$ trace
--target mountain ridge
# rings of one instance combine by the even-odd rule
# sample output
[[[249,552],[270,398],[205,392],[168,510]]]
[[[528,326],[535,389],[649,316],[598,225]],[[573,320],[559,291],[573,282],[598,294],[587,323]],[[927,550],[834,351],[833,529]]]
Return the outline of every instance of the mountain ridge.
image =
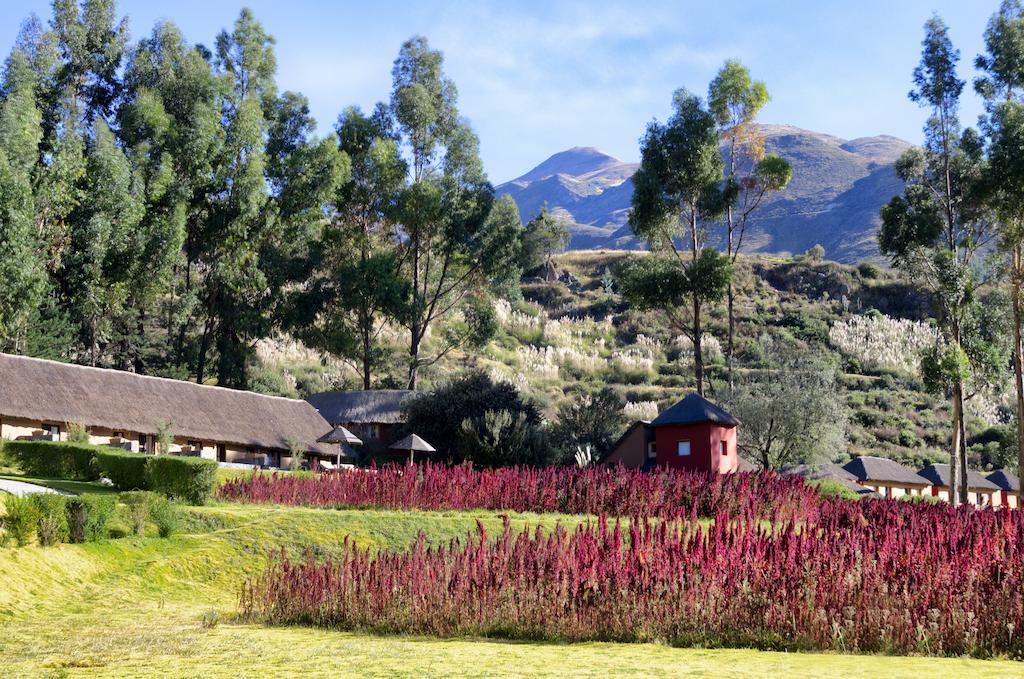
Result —
[[[820,242],[830,258],[847,263],[879,257],[875,235],[880,224],[878,213],[883,204],[902,191],[902,183],[895,175],[894,162],[912,144],[887,134],[849,139],[788,125],[768,124],[760,126],[767,152],[779,154],[793,165],[795,176],[785,191],[769,195],[751,220],[744,248],[753,253],[790,254],[801,252]],[[572,236],[571,249],[615,248],[641,249],[645,246],[632,233],[627,223],[632,193],[631,178],[640,164],[620,160],[592,146],[577,146],[554,154],[527,172],[497,187],[498,195],[510,195],[518,205],[524,224],[546,204],[551,212],[567,221]],[[721,227],[712,228],[712,242],[721,242]]]

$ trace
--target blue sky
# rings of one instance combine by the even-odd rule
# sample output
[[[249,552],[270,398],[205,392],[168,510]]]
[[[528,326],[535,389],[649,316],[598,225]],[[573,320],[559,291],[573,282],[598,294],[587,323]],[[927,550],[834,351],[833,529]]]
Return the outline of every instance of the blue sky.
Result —
[[[517,177],[553,153],[574,146],[594,146],[628,161],[638,158],[637,142],[648,120],[667,117],[672,91],[682,85],[702,94],[723,60],[737,57],[769,87],[773,99],[760,116],[763,122],[790,124],[847,138],[887,133],[917,142],[925,112],[907,100],[911,72],[918,60],[923,23],[935,10],[945,19],[962,54],[961,76],[973,80],[973,57],[981,50],[983,29],[999,0],[833,0],[603,3],[599,2],[387,2],[334,2],[307,0],[176,0],[172,2],[120,0],[120,12],[129,16],[133,40],[149,32],[158,19],[169,18],[182,27],[188,41],[211,45],[218,30],[231,25],[244,3],[277,39],[278,87],[306,93],[323,134],[329,131],[339,112],[350,103],[368,108],[389,96],[391,65],[404,38],[420,33],[445,54],[446,69],[460,91],[460,108],[480,135],[482,156],[494,183]],[[22,19],[32,11],[49,20],[49,0],[5,0],[0,6],[0,49],[7,51]],[[973,125],[982,108],[972,91],[966,91],[961,119]]]

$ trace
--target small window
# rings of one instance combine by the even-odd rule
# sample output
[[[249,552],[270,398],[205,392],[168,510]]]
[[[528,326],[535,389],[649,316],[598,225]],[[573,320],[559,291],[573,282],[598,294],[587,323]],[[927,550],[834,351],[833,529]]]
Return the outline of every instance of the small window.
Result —
[[[119,439],[123,437],[123,433],[120,431],[113,431],[111,437],[113,438],[117,438]]]
[[[726,441],[721,441],[720,445],[721,449],[721,455],[726,456],[728,455],[728,446]]]
[[[689,456],[691,453],[691,444],[689,440],[682,441],[677,441],[677,456]]]
[[[655,442],[649,442],[647,445],[647,457],[652,459],[656,457],[656,446]]]
[[[188,440],[188,446],[191,450],[196,451],[202,449],[202,445],[200,441]]]

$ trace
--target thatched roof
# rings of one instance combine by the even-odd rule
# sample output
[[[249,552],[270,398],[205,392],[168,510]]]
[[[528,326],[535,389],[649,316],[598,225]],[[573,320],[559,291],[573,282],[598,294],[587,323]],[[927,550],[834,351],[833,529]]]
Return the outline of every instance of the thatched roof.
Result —
[[[156,434],[160,423],[171,422],[175,436],[213,443],[286,451],[291,440],[304,444],[310,452],[331,452],[316,440],[331,427],[306,401],[264,395],[183,381],[147,376],[121,371],[66,364],[0,353],[0,415],[54,423],[74,423],[144,434]]]
[[[925,477],[931,485],[948,488],[950,484],[950,464],[930,464],[918,472],[920,476]],[[991,492],[999,489],[998,486],[975,471],[968,470],[968,486],[969,490]]]
[[[809,481],[833,481],[841,485],[845,488],[859,495],[875,495],[874,491],[857,483],[858,477],[849,471],[833,463],[823,463],[819,464],[807,464],[791,465],[784,467],[779,472],[783,474],[799,476]]]
[[[357,437],[345,427],[339,425],[326,434],[317,439],[318,442],[332,444],[339,444],[362,445],[362,440]]]
[[[808,480],[839,479],[854,481],[858,480],[856,476],[842,467],[832,463],[823,463],[819,464],[807,464],[789,465],[782,468],[779,473],[800,476]]]
[[[985,478],[1003,490],[1020,493],[1021,488],[1019,478],[1012,472],[1007,469],[1001,469],[993,472]]]
[[[388,448],[398,450],[424,452],[435,452],[436,449],[416,434],[410,434],[404,438],[390,445]]]
[[[854,475],[858,480],[894,483],[904,485],[927,486],[932,482],[919,475],[913,470],[889,459],[872,456],[859,456],[841,468]]]
[[[342,391],[326,392],[312,395],[305,399],[320,412],[321,416],[333,425],[346,424],[393,424],[402,422],[401,403],[414,392],[407,390],[367,390],[363,391]]]
[[[667,425],[695,424],[708,422],[727,427],[733,427],[739,425],[739,420],[724,410],[694,392],[663,412],[651,422],[651,426],[655,427]]]

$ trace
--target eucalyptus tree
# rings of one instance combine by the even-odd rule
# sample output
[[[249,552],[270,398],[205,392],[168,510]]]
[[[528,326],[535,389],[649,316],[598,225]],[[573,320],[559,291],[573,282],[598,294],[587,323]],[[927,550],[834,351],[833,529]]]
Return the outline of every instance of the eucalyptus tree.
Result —
[[[332,215],[324,230],[310,283],[299,292],[293,305],[292,324],[293,329],[307,344],[354,363],[360,372],[364,389],[371,389],[373,371],[385,360],[387,353],[380,340],[381,333],[388,322],[403,320],[408,308],[410,286],[400,272],[396,249],[397,203],[409,169],[399,153],[390,112],[379,104],[373,115],[365,115],[358,108],[350,107],[340,115],[336,127],[338,147],[350,162],[350,172],[330,200]]]
[[[975,90],[985,98],[986,108],[983,129],[989,141],[988,165],[987,170],[991,204],[995,212],[998,241],[1008,272],[1012,314],[1012,342],[1011,349],[1016,397],[1018,460],[1018,473],[1024,476],[1024,344],[1022,338],[1024,279],[1024,139],[1024,9],[1018,0],[1004,0],[989,22],[985,32],[986,53],[977,57],[975,65],[984,75],[975,81]]]
[[[705,332],[702,321],[703,309],[723,299],[731,279],[731,263],[729,258],[706,246],[707,228],[723,211],[725,197],[722,190],[723,164],[715,119],[698,97],[681,88],[674,95],[674,113],[666,124],[651,122],[641,143],[641,164],[633,178],[634,192],[629,220],[634,233],[649,242],[652,252],[650,256],[633,258],[619,269],[617,277],[621,293],[638,307],[662,309],[675,328],[689,338],[693,344],[695,388],[703,396],[705,379],[702,343]]]
[[[20,350],[29,319],[42,300],[46,287],[46,273],[36,240],[35,223],[35,204],[32,187],[32,180],[38,157],[38,146],[42,138],[41,115],[36,105],[33,80],[27,54],[15,48],[6,64],[3,86],[4,98],[0,105],[0,346]]]
[[[988,239],[989,218],[980,195],[984,151],[978,134],[972,129],[961,131],[958,114],[959,99],[965,84],[955,73],[960,52],[952,46],[945,23],[935,15],[925,25],[922,58],[913,75],[915,89],[909,93],[910,99],[932,110],[924,128],[924,147],[908,149],[895,165],[898,176],[906,183],[903,195],[894,197],[881,211],[880,249],[899,267],[906,269],[933,294],[943,342],[926,356],[923,365],[929,385],[949,395],[952,405],[951,479],[953,503],[967,502],[965,426],[964,421],[965,387],[973,367],[980,374],[988,373],[986,345],[975,332],[978,316],[977,280],[971,265],[975,255]]]
[[[124,312],[133,282],[131,273],[145,264],[135,242],[136,231],[145,214],[144,201],[134,180],[131,164],[118,144],[114,134],[102,119],[97,118],[93,126],[93,137],[87,155],[84,197],[71,216],[71,247],[64,263],[67,299],[80,319],[80,335],[91,365],[99,364],[114,332],[113,320]]]
[[[522,226],[491,216],[495,193],[485,174],[479,155],[479,142],[469,123],[458,115],[456,85],[444,74],[442,53],[431,48],[426,39],[417,35],[403,44],[392,71],[391,111],[397,123],[402,146],[411,157],[411,177],[398,202],[402,232],[400,258],[411,286],[412,302],[405,324],[409,332],[408,388],[415,389],[420,368],[434,363],[455,348],[469,342],[481,342],[487,330],[493,327],[493,313],[489,313],[488,292],[517,274],[518,243]],[[452,316],[462,310],[464,323],[450,323],[448,331],[430,356],[424,354],[424,340],[438,321]]]
[[[749,70],[736,60],[730,60],[725,63],[709,86],[708,107],[715,119],[721,138],[725,144],[727,162],[726,175],[727,206],[725,215],[726,237],[726,254],[734,265],[740,252],[749,220],[767,194],[784,189],[792,177],[792,168],[786,160],[775,154],[765,154],[764,137],[756,124],[757,115],[770,100],[766,85],[751,78]],[[733,386],[734,335],[735,337],[734,290],[730,279],[727,289],[728,333],[726,353],[730,390]]]
[[[174,362],[180,368],[185,360],[187,333],[197,319],[199,295],[197,268],[206,242],[207,219],[216,194],[217,161],[223,159],[224,129],[221,124],[223,80],[215,75],[206,50],[187,44],[179,28],[169,21],[162,21],[129,52],[124,78],[124,102],[119,113],[120,136],[146,184],[147,204],[146,228],[155,236],[165,235],[152,243],[158,249],[152,287],[146,288],[147,293],[163,287],[163,317]],[[164,277],[170,265],[169,281]]]
[[[52,0],[53,17],[51,23],[60,57],[60,62],[56,74],[56,84],[62,95],[63,113],[78,117],[81,123],[88,125],[97,117],[110,121],[120,92],[119,70],[127,46],[128,34],[127,17],[117,18],[116,0]],[[63,115],[56,114],[59,120]]]

